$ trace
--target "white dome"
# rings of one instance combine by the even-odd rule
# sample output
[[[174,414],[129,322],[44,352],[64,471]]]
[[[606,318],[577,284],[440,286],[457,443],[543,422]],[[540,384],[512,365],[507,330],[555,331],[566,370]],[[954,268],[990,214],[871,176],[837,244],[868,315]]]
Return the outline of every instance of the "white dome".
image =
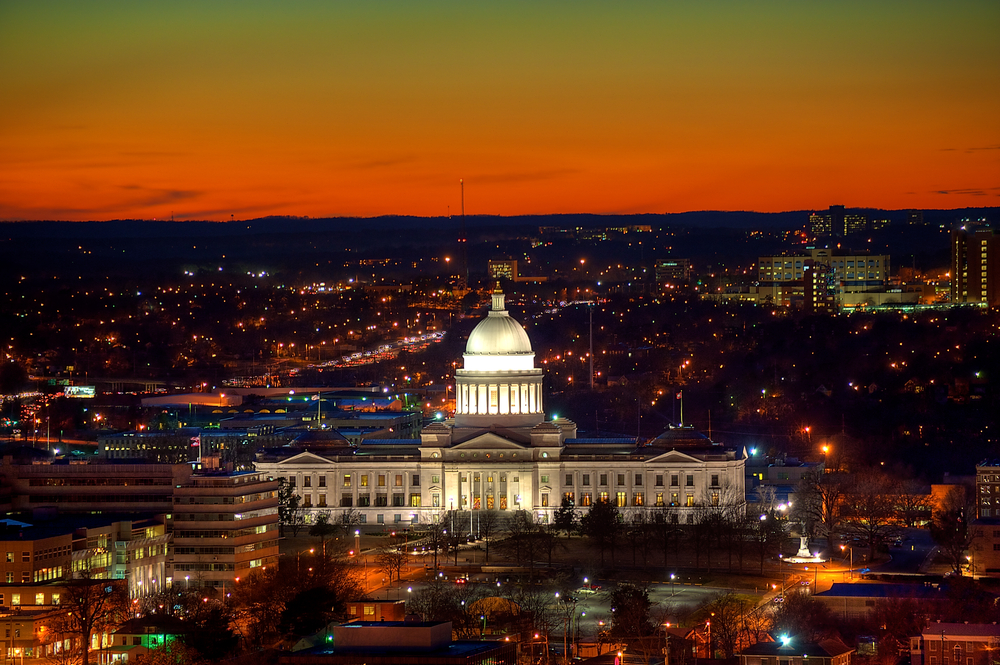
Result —
[[[492,310],[489,316],[479,323],[470,335],[466,350],[466,355],[493,355],[532,354],[532,349],[528,337],[522,326],[503,311],[503,316],[495,316]]]
[[[504,306],[504,295],[498,288],[493,292],[492,308],[487,317],[478,324],[470,335],[467,344],[465,355],[510,355],[533,354],[529,338],[521,325],[510,317]]]
[[[493,292],[493,305],[487,317],[478,324],[469,336],[465,354],[465,369],[481,371],[514,371],[534,368],[534,355],[529,338],[521,325],[508,314],[504,307],[504,294],[498,289]]]

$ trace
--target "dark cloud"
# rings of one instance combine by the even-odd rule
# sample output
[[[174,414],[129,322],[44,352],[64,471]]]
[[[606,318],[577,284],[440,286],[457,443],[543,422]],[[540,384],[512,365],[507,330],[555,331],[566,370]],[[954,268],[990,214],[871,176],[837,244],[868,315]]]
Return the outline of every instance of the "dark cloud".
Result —
[[[500,173],[477,175],[472,176],[465,179],[471,183],[506,183],[525,182],[554,179],[581,172],[577,169],[572,169],[565,168],[561,169],[556,169],[533,171]]]
[[[982,196],[986,196],[993,192],[1000,196],[1000,187],[992,187],[990,188],[964,188],[954,189],[936,190],[931,193],[946,195],[961,195]]]

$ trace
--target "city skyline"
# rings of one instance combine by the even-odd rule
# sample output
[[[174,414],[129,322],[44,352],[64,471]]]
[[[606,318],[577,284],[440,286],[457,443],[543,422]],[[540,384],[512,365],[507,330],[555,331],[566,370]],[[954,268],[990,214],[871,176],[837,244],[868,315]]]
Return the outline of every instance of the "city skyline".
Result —
[[[506,3],[492,7],[443,2],[402,5],[301,3],[279,8],[262,3],[141,5],[111,2],[82,8],[68,3],[4,6],[0,23],[0,58],[8,65],[0,75],[11,101],[0,109],[0,219],[227,219],[282,215],[443,215],[460,213],[459,179],[464,179],[467,214],[627,213],[702,210],[807,210],[835,204],[893,209],[989,206],[1000,197],[998,47],[989,33],[1000,17],[995,3],[841,3],[834,6],[729,3],[720,5]]]

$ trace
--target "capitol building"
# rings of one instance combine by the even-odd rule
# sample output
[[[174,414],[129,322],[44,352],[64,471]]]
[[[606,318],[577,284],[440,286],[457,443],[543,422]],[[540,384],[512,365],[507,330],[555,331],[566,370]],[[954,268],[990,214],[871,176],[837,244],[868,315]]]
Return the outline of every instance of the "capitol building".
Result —
[[[524,328],[506,312],[503,293],[496,287],[490,311],[468,337],[463,366],[455,375],[456,411],[453,419],[434,422],[421,429],[420,439],[367,439],[356,445],[331,431],[310,431],[285,447],[259,452],[255,469],[272,477],[288,479],[301,499],[309,522],[318,512],[329,511],[335,520],[341,510],[355,510],[366,526],[432,523],[449,510],[531,511],[541,522],[549,522],[565,498],[583,511],[600,499],[612,502],[623,511],[654,511],[677,523],[691,522],[699,508],[744,501],[746,451],[727,448],[686,427],[672,428],[649,442],[628,438],[578,438],[576,423],[563,418],[546,419],[543,403],[543,376]]]

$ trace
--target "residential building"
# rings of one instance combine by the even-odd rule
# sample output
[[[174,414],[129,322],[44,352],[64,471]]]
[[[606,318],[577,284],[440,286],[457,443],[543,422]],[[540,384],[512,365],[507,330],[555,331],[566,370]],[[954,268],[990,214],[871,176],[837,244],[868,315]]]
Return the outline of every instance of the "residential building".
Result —
[[[517,643],[510,641],[452,641],[452,622],[387,621],[375,622],[356,622],[332,626],[329,641],[312,648],[280,655],[278,662],[285,665],[355,665],[360,662],[369,665],[517,665]]]
[[[830,589],[813,594],[814,598],[823,602],[834,616],[847,620],[865,617],[874,611],[877,601],[889,598],[906,598],[919,600],[930,609],[938,601],[944,597],[938,588],[917,584],[866,583],[833,583]]]
[[[991,460],[985,460],[976,465],[977,518],[1000,518],[1000,458]]]
[[[989,665],[995,662],[997,652],[1000,648],[1000,626],[993,624],[947,623],[938,622],[929,624],[919,635],[910,637],[910,665]]]
[[[759,642],[742,650],[739,655],[740,665],[847,665],[851,663],[854,650],[838,640],[827,640],[817,643],[802,643],[794,637],[788,640],[773,642]]]

